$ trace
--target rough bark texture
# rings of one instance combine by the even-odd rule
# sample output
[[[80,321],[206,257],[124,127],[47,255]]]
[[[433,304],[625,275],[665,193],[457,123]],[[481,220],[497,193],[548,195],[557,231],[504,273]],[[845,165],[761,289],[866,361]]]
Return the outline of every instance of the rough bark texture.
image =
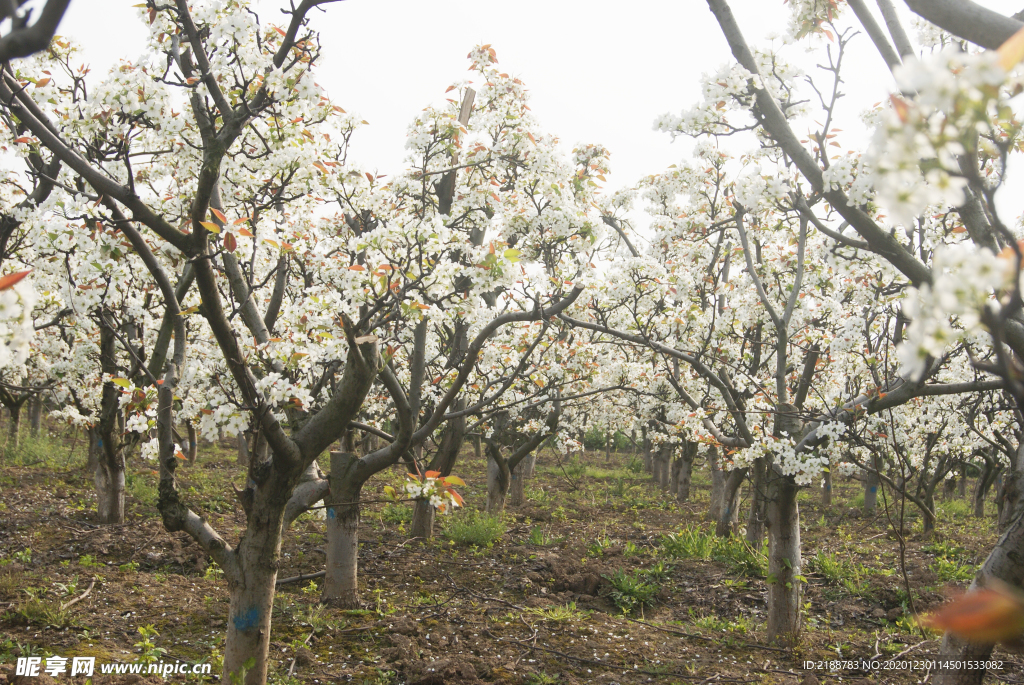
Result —
[[[821,500],[822,506],[830,506],[832,503],[832,475],[831,470],[824,472],[821,484]]]
[[[997,579],[1018,588],[1024,583],[1024,516],[1019,512],[1013,518],[979,571],[971,585],[971,589],[985,586],[990,579]],[[940,660],[975,660],[984,661],[990,658],[994,645],[986,644],[968,643],[950,634],[946,634],[942,642]],[[934,681],[935,685],[981,685],[986,671],[982,669],[965,670],[953,671],[938,671]]]
[[[521,462],[515,468],[510,471],[510,482],[508,502],[510,506],[517,507],[522,506],[525,500],[525,463]]]
[[[98,461],[94,476],[98,502],[98,519],[100,523],[118,524],[124,522],[124,503],[125,465],[121,438],[123,431],[118,425],[119,419],[123,420],[119,405],[120,391],[112,381],[107,381],[102,387],[100,419],[97,425],[98,441]],[[100,315],[100,363],[102,372],[110,377],[117,377],[115,339],[112,317],[104,310]]]
[[[694,442],[685,442],[680,451],[680,456],[677,460],[679,467],[676,484],[676,493],[677,501],[681,503],[689,500],[692,477],[692,473],[693,463],[697,453],[698,443]]]
[[[415,538],[428,539],[432,538],[433,532],[433,528],[436,516],[436,508],[427,500],[420,499],[414,503],[412,520],[410,528],[410,537]]]
[[[751,468],[751,485],[750,500],[751,504],[747,522],[746,541],[755,549],[760,549],[763,545],[765,530],[765,522],[767,501],[766,496],[766,465],[763,458],[756,458]]]
[[[236,550],[237,568],[239,576],[237,582],[229,582],[230,600],[222,682],[233,683],[232,673],[237,680],[242,670],[247,670],[244,682],[248,685],[266,683],[272,611],[281,541],[284,503],[260,498],[254,505],[249,517],[250,523]],[[254,661],[251,670],[245,667],[250,658]]]
[[[716,527],[716,536],[721,537],[730,537],[736,529],[738,522],[742,485],[747,475],[747,469],[733,469],[726,474],[723,495],[723,506]]]
[[[864,473],[864,515],[873,515],[877,505],[877,499],[879,483],[879,479],[877,473],[869,470]]]
[[[782,646],[791,647],[798,643],[800,631],[800,608],[801,586],[799,578],[801,565],[799,515],[797,496],[799,489],[790,478],[773,474],[769,487],[766,520],[769,544],[768,549],[769,574],[768,593],[768,638]]]
[[[973,495],[973,515],[979,518],[984,516],[985,500],[990,489],[998,474],[998,469],[993,462],[986,461],[978,478]]]
[[[36,393],[30,401],[30,433],[33,438],[39,437],[41,429],[43,406],[42,396]]]
[[[495,443],[488,441],[487,446],[488,461],[487,466],[487,512],[492,515],[499,514],[504,510],[506,497],[511,479],[511,475],[507,462],[500,453],[500,447]]]
[[[327,503],[326,544],[326,574],[322,591],[321,601],[339,607],[351,609],[359,607],[357,567],[358,545],[358,530],[360,515],[359,500],[361,484],[355,480],[355,467],[359,457],[349,452],[331,452],[330,493]]]
[[[725,475],[721,467],[718,456],[717,446],[712,446],[708,453],[708,461],[711,474],[712,483],[710,499],[710,504],[707,516],[707,520],[717,522],[721,516],[722,510],[724,504],[725,486]]]

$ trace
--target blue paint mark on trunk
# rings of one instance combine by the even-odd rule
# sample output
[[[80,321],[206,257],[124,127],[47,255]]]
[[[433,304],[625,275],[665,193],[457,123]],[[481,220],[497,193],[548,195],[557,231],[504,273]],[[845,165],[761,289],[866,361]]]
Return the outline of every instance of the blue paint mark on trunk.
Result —
[[[871,486],[870,491],[872,493],[876,493],[877,491],[877,487],[875,486]]]
[[[251,606],[243,612],[236,614],[233,618],[233,624],[236,630],[241,631],[246,631],[254,629],[258,626],[259,620],[259,609],[255,606]]]
[[[327,512],[326,514],[328,519],[335,519],[336,517],[336,512],[334,508],[333,507],[329,507],[327,508]]]

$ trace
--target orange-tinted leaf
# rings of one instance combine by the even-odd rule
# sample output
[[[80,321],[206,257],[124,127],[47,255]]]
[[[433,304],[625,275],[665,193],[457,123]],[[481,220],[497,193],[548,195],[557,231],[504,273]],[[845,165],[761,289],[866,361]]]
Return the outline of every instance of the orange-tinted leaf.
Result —
[[[999,64],[1004,70],[1008,71],[1021,61],[1024,57],[1024,29],[1021,29],[1003,43],[997,50]]]
[[[464,506],[464,501],[462,497],[456,491],[449,489],[448,492],[451,496],[454,501],[460,506]]]
[[[45,87],[49,83],[51,79],[49,78],[44,78],[37,81],[36,80],[35,87],[38,88]]]
[[[239,234],[248,237],[253,237],[253,233],[248,230],[244,228],[241,228],[237,230]]]
[[[899,95],[893,94],[889,97],[895,112],[902,122],[907,123],[909,116],[909,105]]]
[[[438,471],[427,471],[425,475],[428,478],[437,478],[442,474]]]
[[[924,626],[953,633],[972,642],[991,643],[1019,639],[1024,632],[1024,604],[1020,592],[1003,583],[990,581],[990,586],[967,593],[948,603],[933,613],[920,617],[918,622]]]
[[[446,484],[451,485],[465,486],[466,484],[464,480],[457,476],[449,476],[445,478]]]
[[[230,233],[226,233],[224,236],[224,245],[226,249],[230,252],[234,252],[237,247],[237,243],[234,235]]]
[[[220,227],[216,223],[212,222],[207,222],[203,221],[205,222],[200,222],[202,226],[211,232],[216,234],[220,232]]]
[[[29,274],[31,270],[24,270],[26,271],[17,272],[0,277],[0,291],[5,290],[10,288],[23,279]]]
[[[213,215],[223,223],[227,223],[227,218],[222,212],[215,208],[210,207],[210,210]]]

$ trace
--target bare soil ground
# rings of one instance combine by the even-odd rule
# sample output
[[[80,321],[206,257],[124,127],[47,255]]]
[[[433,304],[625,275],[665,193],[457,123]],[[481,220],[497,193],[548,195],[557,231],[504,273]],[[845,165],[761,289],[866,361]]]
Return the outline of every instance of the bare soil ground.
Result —
[[[868,518],[859,510],[860,483],[837,482],[834,504],[823,510],[817,490],[801,492],[805,589],[805,630],[799,648],[787,651],[765,643],[765,580],[759,554],[738,542],[718,549],[704,517],[710,491],[705,475],[697,473],[692,499],[681,505],[659,490],[630,454],[586,454],[582,461],[560,465],[545,451],[527,488],[525,505],[506,511],[503,535],[496,541],[465,544],[464,535],[485,535],[484,524],[467,525],[465,511],[439,517],[436,538],[426,543],[408,539],[410,507],[383,502],[382,488],[403,478],[396,470],[366,487],[360,553],[363,611],[344,611],[320,606],[316,579],[281,585],[273,619],[271,683],[455,684],[460,683],[650,683],[742,682],[812,684],[824,682],[926,683],[927,669],[807,670],[803,662],[836,659],[925,660],[937,654],[938,640],[915,627],[909,615],[937,606],[955,588],[963,588],[996,541],[992,504],[983,519],[972,518],[966,500],[940,501],[938,532],[924,537],[916,513],[906,508],[906,573],[912,592],[908,596],[899,560],[899,544],[883,508]],[[165,533],[155,508],[155,472],[137,459],[131,462],[126,524],[100,527],[94,523],[95,497],[78,448],[57,436],[8,453],[0,465],[0,684],[48,682],[15,676],[12,664],[19,655],[96,656],[98,661],[208,661],[217,675],[229,602],[219,570],[186,535]],[[196,465],[179,470],[190,504],[231,541],[242,531],[243,515],[230,490],[244,481],[231,450],[204,445]],[[286,533],[279,579],[320,571],[324,562],[322,522],[307,513]],[[466,480],[467,509],[479,509],[485,500],[484,465],[467,450],[455,471]],[[1024,659],[996,650],[1005,667],[988,678],[1024,683]],[[92,683],[165,682],[158,676],[97,676]],[[888,500],[890,515],[898,526],[899,503]],[[147,639],[138,631],[148,625],[158,633]],[[202,678],[171,675],[170,681]]]

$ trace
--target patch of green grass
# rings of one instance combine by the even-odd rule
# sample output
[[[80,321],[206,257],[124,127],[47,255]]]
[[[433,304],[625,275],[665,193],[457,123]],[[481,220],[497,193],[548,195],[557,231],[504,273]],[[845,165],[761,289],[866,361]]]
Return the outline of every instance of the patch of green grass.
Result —
[[[841,557],[835,553],[819,550],[816,555],[808,559],[808,565],[827,579],[831,584],[842,587],[854,595],[863,595],[869,592],[869,584],[866,578],[866,572],[861,566]]]
[[[158,491],[155,477],[153,475],[134,473],[128,470],[125,475],[125,491],[138,501],[155,505],[158,498]]]
[[[490,546],[504,535],[506,527],[501,516],[493,516],[483,512],[471,511],[462,511],[452,515],[443,529],[443,535],[456,544],[462,546],[472,546],[483,547]]]
[[[382,510],[380,515],[383,522],[392,524],[409,523],[412,521],[413,513],[412,507],[404,504],[387,504]]]
[[[966,499],[953,499],[938,502],[935,506],[937,516],[940,520],[967,519],[972,517],[973,513],[973,504]]]
[[[719,538],[709,531],[698,528],[685,528],[678,532],[665,535],[661,539],[662,553],[671,558],[688,558],[721,561],[727,563],[733,572],[744,576],[763,577],[767,574],[767,559],[765,555],[751,548],[744,540],[735,537]]]
[[[541,620],[557,623],[584,620],[589,616],[589,612],[578,609],[575,602],[569,602],[563,605],[556,605],[545,608],[540,608],[526,609],[527,613],[535,616]]]
[[[86,446],[85,441],[79,440],[73,452],[69,451],[68,446],[62,441],[45,433],[35,437],[28,435],[28,426],[23,424],[22,428],[23,434],[16,449],[6,433],[6,425],[3,437],[0,440],[0,461],[9,465],[58,467],[62,468],[77,457],[84,456]]]
[[[657,584],[650,582],[648,576],[641,570],[635,570],[631,574],[619,568],[612,576],[603,576],[610,581],[612,588],[608,595],[611,600],[624,614],[632,612],[640,607],[652,605],[659,588]]]
[[[963,561],[948,559],[944,557],[939,557],[931,567],[938,577],[941,582],[969,582],[975,577],[977,568],[974,565]]]

